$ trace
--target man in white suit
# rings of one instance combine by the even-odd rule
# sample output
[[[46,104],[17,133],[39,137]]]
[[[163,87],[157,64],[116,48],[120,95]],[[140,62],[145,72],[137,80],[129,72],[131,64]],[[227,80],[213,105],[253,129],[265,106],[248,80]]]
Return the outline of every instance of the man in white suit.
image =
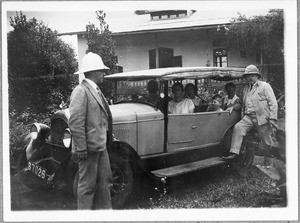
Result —
[[[239,154],[243,139],[244,136],[254,127],[258,130],[261,139],[266,147],[277,147],[277,141],[272,137],[273,131],[272,126],[276,125],[278,108],[277,101],[272,88],[268,83],[259,80],[260,76],[261,76],[257,67],[253,65],[250,65],[246,67],[243,77],[244,76],[248,84],[244,89],[243,93],[242,114],[242,119],[235,125],[231,142],[230,154],[222,159],[232,159],[238,156]]]
[[[77,201],[78,209],[111,209],[111,201],[110,190],[112,174],[110,167],[110,163],[106,145],[107,145],[107,131],[111,123],[111,113],[108,105],[101,91],[97,85],[103,82],[105,70],[110,69],[104,65],[100,56],[90,52],[83,57],[81,69],[74,74],[84,73],[85,79],[73,90],[70,101],[70,112],[69,127],[71,131],[73,140],[72,149],[72,153],[78,160],[79,176],[77,192]]]

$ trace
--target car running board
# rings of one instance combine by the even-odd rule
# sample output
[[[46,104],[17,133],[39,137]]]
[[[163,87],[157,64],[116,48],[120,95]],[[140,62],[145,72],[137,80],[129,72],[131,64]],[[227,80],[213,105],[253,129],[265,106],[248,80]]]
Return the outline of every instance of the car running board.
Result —
[[[194,171],[207,168],[210,167],[219,165],[227,163],[219,157],[213,157],[215,158],[211,158],[199,161],[188,163],[176,166],[172,166],[167,168],[155,170],[151,171],[151,173],[158,177],[172,177],[180,175]]]

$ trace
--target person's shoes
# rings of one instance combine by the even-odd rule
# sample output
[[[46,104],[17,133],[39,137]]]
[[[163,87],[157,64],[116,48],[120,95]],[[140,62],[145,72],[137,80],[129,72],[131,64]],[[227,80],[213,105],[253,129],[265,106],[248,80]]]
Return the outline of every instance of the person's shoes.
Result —
[[[222,159],[223,160],[230,160],[235,159],[238,155],[239,154],[231,153],[227,156],[223,156]]]

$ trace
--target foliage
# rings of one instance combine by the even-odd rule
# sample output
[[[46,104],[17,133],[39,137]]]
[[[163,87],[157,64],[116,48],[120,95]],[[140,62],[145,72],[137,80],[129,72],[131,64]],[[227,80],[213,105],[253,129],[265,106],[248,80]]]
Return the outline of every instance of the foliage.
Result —
[[[9,115],[9,122],[10,126],[9,130],[10,140],[10,146],[11,148],[15,148],[19,147],[23,143],[21,135],[28,133],[30,127],[32,123],[36,122],[43,123],[49,125],[50,123],[50,117],[54,112],[43,113],[37,114],[35,113],[28,107],[20,114],[19,115],[12,111]]]
[[[49,126],[50,124],[50,117],[54,114],[55,110],[45,113],[36,113],[32,111],[30,107],[26,107],[22,112],[18,114],[14,111],[9,113],[9,138],[10,160],[10,164],[11,168],[15,168],[16,164],[16,160],[17,150],[23,147],[24,146],[25,138],[29,133],[30,127],[32,123],[36,122],[43,123]]]
[[[284,65],[282,64],[269,64],[265,65],[259,66],[261,72],[264,76],[267,81],[272,87],[274,91],[275,95],[277,99],[282,95],[284,94],[285,90],[285,80],[284,73],[285,75],[284,69]]]
[[[15,29],[8,33],[8,70],[9,92],[9,106],[10,112],[15,112],[20,115],[28,106],[33,113],[47,112],[53,108],[53,104],[57,105],[61,104],[61,100],[67,100],[78,79],[73,75],[77,68],[77,62],[75,58],[74,50],[57,36],[58,32],[50,30],[43,22],[33,18],[28,20],[22,12],[16,12],[16,16],[10,17],[10,25]]]
[[[114,73],[118,72],[117,61],[115,50],[116,46],[115,45],[115,41],[113,40],[111,31],[109,31],[109,27],[105,20],[106,14],[102,11],[97,11],[96,14],[97,18],[99,21],[99,29],[93,24],[89,23],[86,27],[86,33],[84,37],[86,38],[88,47],[87,52],[92,52],[100,55],[105,65],[109,67],[110,69],[109,73]],[[100,86],[105,96],[109,96],[111,93],[112,83],[107,81],[103,81],[105,82]]]
[[[243,15],[241,15],[237,18],[233,19],[230,26],[226,29],[227,33],[228,47],[252,53],[252,54],[257,55],[260,61],[258,62],[266,64],[283,63],[284,58],[283,57],[284,29],[284,15],[283,10],[270,10],[266,16],[255,16],[251,18],[247,18]]]
[[[241,15],[237,18],[233,19],[231,25],[227,27],[223,27],[227,35],[228,48],[238,50],[241,52],[248,54],[255,55],[262,75],[264,80],[270,83],[276,95],[279,96],[284,92],[284,84],[285,80],[284,65],[284,14],[283,10],[270,10],[268,14],[264,16],[255,16],[251,18],[247,18],[243,15]]]

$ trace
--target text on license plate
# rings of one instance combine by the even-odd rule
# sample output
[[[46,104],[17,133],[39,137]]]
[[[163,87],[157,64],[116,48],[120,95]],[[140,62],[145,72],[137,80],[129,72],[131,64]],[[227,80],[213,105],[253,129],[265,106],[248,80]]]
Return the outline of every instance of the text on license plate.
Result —
[[[43,179],[45,179],[46,175],[46,170],[40,166],[36,164],[29,162],[28,163],[28,170],[29,170],[33,173],[39,177]]]

